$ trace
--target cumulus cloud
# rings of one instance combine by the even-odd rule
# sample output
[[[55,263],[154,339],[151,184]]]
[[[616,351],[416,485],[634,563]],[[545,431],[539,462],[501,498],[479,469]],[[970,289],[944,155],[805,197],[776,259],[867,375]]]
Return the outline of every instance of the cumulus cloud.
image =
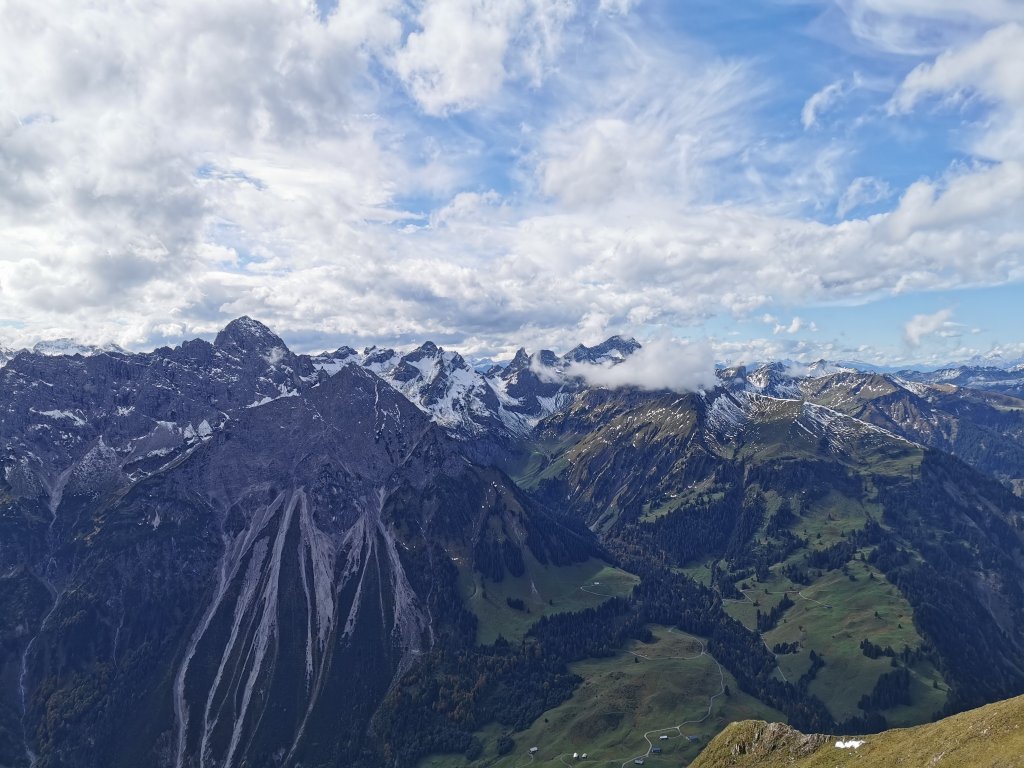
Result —
[[[575,3],[570,0],[425,0],[416,19],[420,29],[409,34],[405,45],[396,52],[394,62],[395,69],[424,110],[432,115],[468,109],[485,102],[497,94],[508,78],[526,77],[538,82],[559,50],[562,28],[575,12]]]
[[[808,323],[798,316],[794,316],[788,326],[783,324],[776,323],[774,318],[770,315],[765,315],[764,318],[770,318],[770,322],[774,323],[773,334],[776,335],[783,334],[793,335],[804,329],[816,332],[818,328],[814,322]]]
[[[947,308],[931,314],[921,314],[915,315],[904,325],[904,337],[907,343],[915,347],[919,346],[927,336],[937,334],[953,326],[951,319],[953,311]]]
[[[714,355],[709,344],[701,342],[687,342],[663,339],[648,342],[622,362],[614,364],[603,364],[575,363],[567,367],[566,374],[582,378],[592,385],[610,388],[634,387],[646,390],[669,390],[679,392],[696,391],[715,386],[716,380]]]
[[[1024,150],[1020,138],[1024,130],[1024,79],[1020,76],[1024,68],[1024,23],[1009,23],[991,30],[976,41],[943,53],[932,62],[919,65],[904,80],[888,104],[892,113],[907,113],[929,96],[942,95],[948,103],[957,103],[974,96],[996,105],[996,111],[977,134],[972,149],[978,155],[998,160],[1024,160]]]

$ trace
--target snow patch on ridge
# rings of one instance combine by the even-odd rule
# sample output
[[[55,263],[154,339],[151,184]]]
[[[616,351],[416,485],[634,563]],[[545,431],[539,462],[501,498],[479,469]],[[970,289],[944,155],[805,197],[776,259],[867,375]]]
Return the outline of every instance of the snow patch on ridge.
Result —
[[[848,740],[846,741],[840,740],[835,743],[835,747],[841,749],[857,749],[865,743],[863,740]]]

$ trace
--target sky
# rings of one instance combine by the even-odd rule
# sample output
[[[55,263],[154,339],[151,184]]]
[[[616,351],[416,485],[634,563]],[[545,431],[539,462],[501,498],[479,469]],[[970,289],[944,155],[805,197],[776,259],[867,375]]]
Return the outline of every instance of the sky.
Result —
[[[12,348],[63,336],[139,349],[210,335],[239,314],[261,319],[298,351],[431,340],[471,355],[501,358],[520,346],[561,350],[619,333],[656,343],[686,339],[726,362],[826,359],[928,365],[986,355],[1024,356],[1024,2],[1020,0],[422,0],[167,0],[155,2],[0,0],[0,270],[0,343]]]

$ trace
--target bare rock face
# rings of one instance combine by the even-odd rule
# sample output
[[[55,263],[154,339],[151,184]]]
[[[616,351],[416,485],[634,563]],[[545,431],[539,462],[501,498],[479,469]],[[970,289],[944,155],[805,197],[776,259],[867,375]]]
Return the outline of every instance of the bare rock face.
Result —
[[[583,380],[572,374],[571,367],[576,364],[617,365],[641,347],[635,340],[615,336],[594,347],[578,346],[561,357],[547,349],[531,355],[521,348],[508,364],[481,371],[475,369],[458,353],[446,350],[429,341],[404,355],[392,349],[366,348],[361,355],[348,347],[313,357],[313,366],[329,375],[348,365],[357,365],[377,373],[433,419],[465,442],[508,444],[528,434],[540,420],[565,407],[584,386]],[[469,448],[474,455],[485,455],[484,445]]]
[[[755,723],[751,734],[746,733],[734,739],[726,737],[729,751],[733,757],[747,756],[757,759],[765,759],[782,755],[794,758],[807,756],[829,741],[830,737],[820,734],[806,735],[782,723]]]
[[[500,472],[470,464],[457,442],[387,381],[362,366],[344,366],[332,376],[319,375],[262,325],[244,318],[229,325],[212,345],[199,341],[149,355],[19,356],[0,372],[0,389],[8,394],[0,412],[0,599],[6,612],[2,627],[15,640],[0,647],[0,678],[19,682],[0,693],[0,764],[86,766],[156,765],[178,768],[352,764],[365,748],[371,717],[396,679],[443,636],[472,644],[476,626],[461,604],[451,549],[498,578],[509,565],[488,555],[513,549],[512,568],[528,547],[545,563],[578,537],[537,508]],[[579,541],[571,556],[587,557],[589,542]]]
[[[0,470],[18,463],[31,469],[51,506],[58,501],[69,472],[100,446],[114,453],[123,474],[139,478],[209,436],[237,410],[303,391],[318,381],[310,359],[292,354],[280,339],[263,325],[249,318],[241,318],[228,325],[213,344],[198,340],[144,354],[131,354],[118,350],[100,351],[92,355],[20,353],[0,369]]]

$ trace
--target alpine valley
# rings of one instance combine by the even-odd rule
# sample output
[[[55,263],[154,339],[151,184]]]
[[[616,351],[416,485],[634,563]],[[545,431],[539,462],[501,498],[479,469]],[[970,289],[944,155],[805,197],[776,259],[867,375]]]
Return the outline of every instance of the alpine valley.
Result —
[[[940,371],[884,373],[843,362],[718,368],[716,382],[691,392],[596,386],[588,372],[627,365],[642,345],[619,337],[564,353],[519,351],[506,365],[477,365],[428,341],[412,351],[371,347],[300,356],[263,324],[242,316],[215,336],[145,353],[56,342],[0,355],[0,767],[196,768],[369,766],[687,765],[732,721],[765,720],[789,724],[729,729],[704,764],[724,765],[770,727],[787,746],[809,732],[885,746],[884,729],[924,724],[1024,692],[1024,370],[964,365]]]

